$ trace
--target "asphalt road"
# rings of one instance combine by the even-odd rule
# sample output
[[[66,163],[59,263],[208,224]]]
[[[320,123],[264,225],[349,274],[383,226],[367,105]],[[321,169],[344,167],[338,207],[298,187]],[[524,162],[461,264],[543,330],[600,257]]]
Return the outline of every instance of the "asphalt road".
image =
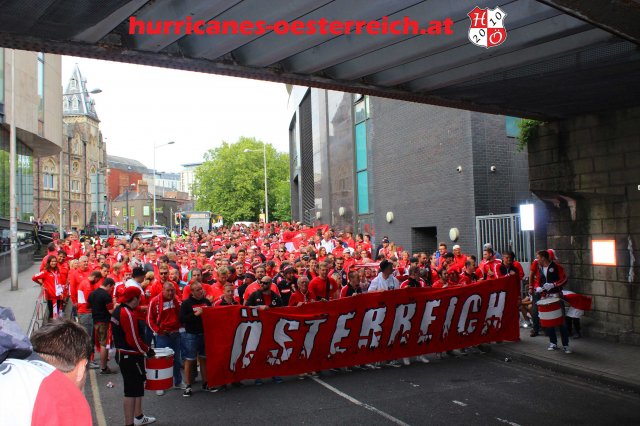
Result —
[[[640,425],[640,396],[559,374],[530,365],[503,361],[485,353],[439,360],[431,356],[431,364],[419,364],[398,368],[386,367],[380,370],[324,373],[317,379],[286,378],[284,383],[276,384],[266,380],[264,386],[238,385],[223,392],[207,393],[200,391],[200,384],[195,384],[192,398],[184,398],[180,390],[169,390],[163,397],[149,391],[144,399],[144,413],[157,417],[159,425],[208,425],[212,423],[246,424],[381,425],[563,425]],[[99,376],[93,371],[88,379],[86,394],[94,414],[94,424],[123,425],[121,375]],[[99,404],[95,402],[93,389],[97,389]],[[100,412],[104,413],[105,424],[100,422]],[[113,381],[113,389],[106,386],[108,381]]]

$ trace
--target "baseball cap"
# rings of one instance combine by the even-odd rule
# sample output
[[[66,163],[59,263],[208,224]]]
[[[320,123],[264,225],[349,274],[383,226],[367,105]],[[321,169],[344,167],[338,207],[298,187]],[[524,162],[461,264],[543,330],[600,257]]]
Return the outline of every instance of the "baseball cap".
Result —
[[[388,243],[390,242],[388,238],[383,238],[382,241],[382,243]]]
[[[139,267],[134,267],[132,271],[132,278],[135,278],[141,276],[145,276],[145,272],[143,268]]]
[[[454,250],[462,248],[459,246],[461,245],[454,245],[452,249]]]

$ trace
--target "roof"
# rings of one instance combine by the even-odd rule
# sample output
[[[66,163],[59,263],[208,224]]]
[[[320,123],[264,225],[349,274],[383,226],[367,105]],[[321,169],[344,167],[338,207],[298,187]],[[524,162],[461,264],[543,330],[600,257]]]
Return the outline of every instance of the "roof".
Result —
[[[90,117],[97,121],[99,120],[95,107],[95,102],[87,89],[87,80],[83,77],[77,64],[76,64],[64,90],[63,97],[63,116],[70,116],[85,115]]]
[[[143,174],[150,173],[150,170],[143,164],[137,160],[128,158],[111,155],[107,154],[107,164],[109,168],[112,168],[122,170],[132,171]]]
[[[637,1],[619,0],[493,0],[464,1],[388,0],[205,0],[176,1],[106,0],[98,2],[83,0],[32,2],[4,0],[0,17],[0,46],[103,59],[271,81],[372,95],[485,112],[527,117],[558,118],[640,105],[640,49],[640,11]],[[169,31],[165,34],[146,34],[145,25],[180,20],[185,28],[186,16],[193,22],[214,20],[219,22],[264,21],[269,24],[300,20],[307,23],[324,19],[346,21],[377,21],[380,27],[385,16],[391,21],[409,19],[423,25],[432,20],[453,20],[452,35],[376,34],[321,34],[319,30],[301,35],[276,33],[268,28],[264,33],[199,35],[183,31]],[[502,8],[507,37],[502,45],[488,49],[472,45],[469,38],[471,6]],[[130,34],[131,16],[142,24]]]

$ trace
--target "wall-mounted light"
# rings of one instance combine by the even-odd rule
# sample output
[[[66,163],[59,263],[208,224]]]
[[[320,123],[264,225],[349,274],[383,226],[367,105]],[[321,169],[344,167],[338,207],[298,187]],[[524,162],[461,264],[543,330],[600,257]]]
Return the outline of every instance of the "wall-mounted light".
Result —
[[[593,265],[612,266],[616,266],[615,244],[615,240],[592,240],[592,253]]]
[[[519,206],[520,216],[520,227],[522,231],[533,231],[535,227],[534,222],[535,224],[534,205],[532,204],[524,204]]]
[[[450,240],[455,242],[456,241],[458,240],[460,234],[459,229],[454,227],[449,230],[449,234]]]
[[[459,173],[463,172],[462,171],[462,166],[458,165],[460,166],[457,166],[456,171]]]
[[[493,166],[490,166],[490,171],[491,173],[495,173],[497,171],[497,167],[495,165],[491,165]]]
[[[315,215],[317,220],[320,220],[322,216],[321,212],[319,211],[315,213],[317,214]]]
[[[343,207],[339,207],[338,212],[339,216],[344,216],[346,211],[347,210]]]
[[[386,213],[386,219],[388,223],[391,223],[394,219],[394,213],[391,211],[390,211]]]

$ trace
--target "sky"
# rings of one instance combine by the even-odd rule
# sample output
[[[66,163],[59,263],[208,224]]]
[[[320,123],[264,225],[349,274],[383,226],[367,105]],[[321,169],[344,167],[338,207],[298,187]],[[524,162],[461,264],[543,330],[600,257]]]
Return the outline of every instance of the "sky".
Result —
[[[288,152],[288,130],[287,103],[288,95],[284,84],[152,67],[64,56],[62,60],[62,85],[64,90],[76,63],[87,82],[87,90],[101,89],[102,93],[92,95],[100,122],[100,128],[106,141],[108,154],[136,159],[149,168],[153,168],[153,146],[175,140],[175,144],[158,148],[156,152],[156,167],[158,171],[179,172],[182,164],[201,162],[206,151],[221,145],[222,141],[235,142],[242,136],[253,137],[271,144],[280,152]]]

